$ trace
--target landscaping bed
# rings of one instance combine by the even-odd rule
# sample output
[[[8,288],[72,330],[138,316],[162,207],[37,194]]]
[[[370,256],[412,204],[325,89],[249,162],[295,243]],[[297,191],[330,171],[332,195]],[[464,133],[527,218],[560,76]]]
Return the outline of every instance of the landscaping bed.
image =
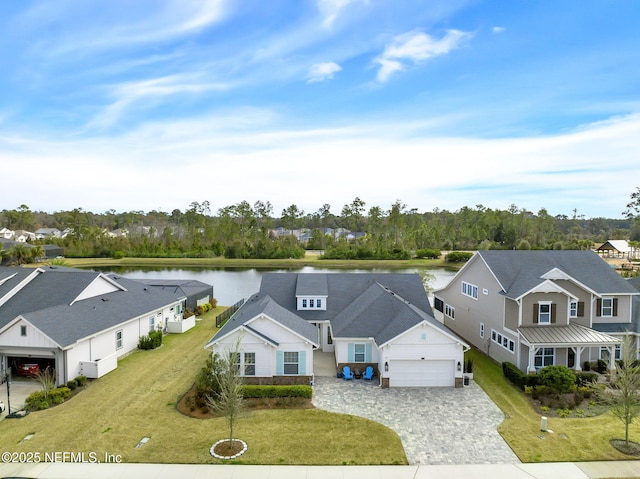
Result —
[[[314,408],[311,398],[299,397],[270,397],[265,398],[248,398],[244,399],[245,405],[247,410],[281,409],[310,409]],[[219,417],[219,415],[212,413],[206,406],[198,405],[196,400],[197,392],[196,388],[192,388],[184,394],[176,406],[179,412],[187,416],[200,419],[207,419]]]

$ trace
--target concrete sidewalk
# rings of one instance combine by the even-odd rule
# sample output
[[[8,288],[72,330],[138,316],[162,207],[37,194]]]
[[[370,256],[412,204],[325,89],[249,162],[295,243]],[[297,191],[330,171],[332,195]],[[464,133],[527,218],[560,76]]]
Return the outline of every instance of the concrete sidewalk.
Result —
[[[476,479],[587,479],[614,478],[640,478],[640,461],[620,461],[614,462],[503,464],[386,466],[267,466],[148,464],[73,464],[69,463],[29,464],[0,464],[0,477],[22,477],[38,479],[169,479],[199,479],[204,478],[227,479],[255,479],[259,478],[290,479],[465,479],[472,477]]]

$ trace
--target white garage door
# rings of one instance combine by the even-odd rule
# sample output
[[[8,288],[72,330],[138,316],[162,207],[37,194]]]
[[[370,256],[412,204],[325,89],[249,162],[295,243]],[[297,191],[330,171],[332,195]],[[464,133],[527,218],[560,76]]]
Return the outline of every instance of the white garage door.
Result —
[[[454,386],[455,382],[454,373],[454,360],[394,360],[390,362],[390,387],[403,387]]]

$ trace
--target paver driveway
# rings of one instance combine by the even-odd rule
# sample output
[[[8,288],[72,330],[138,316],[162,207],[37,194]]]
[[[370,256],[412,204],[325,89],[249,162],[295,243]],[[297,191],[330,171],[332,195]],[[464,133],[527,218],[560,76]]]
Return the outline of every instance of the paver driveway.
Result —
[[[478,385],[471,381],[470,386],[462,388],[380,388],[376,381],[353,380],[347,381],[333,377],[315,377],[313,404],[320,409],[364,417],[385,425],[397,432],[400,437],[410,464],[460,464],[515,463],[521,462],[497,432],[497,428],[504,418],[503,414]]]

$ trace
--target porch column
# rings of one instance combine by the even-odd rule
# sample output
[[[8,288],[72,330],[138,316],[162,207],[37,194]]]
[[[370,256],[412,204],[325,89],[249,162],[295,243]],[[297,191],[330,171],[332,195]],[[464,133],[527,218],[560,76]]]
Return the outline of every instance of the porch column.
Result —
[[[579,346],[578,346],[570,348],[574,351],[575,358],[574,371],[576,372],[580,372],[582,371],[581,364],[581,355],[585,348],[586,347]]]
[[[609,362],[608,369],[611,373],[612,372],[616,371],[615,358],[615,345],[610,345],[612,346],[607,346],[607,348],[609,352]]]
[[[535,364],[535,355],[539,350],[541,348],[535,348],[532,346],[529,347],[528,362],[527,373],[530,374],[534,374],[536,373]]]

